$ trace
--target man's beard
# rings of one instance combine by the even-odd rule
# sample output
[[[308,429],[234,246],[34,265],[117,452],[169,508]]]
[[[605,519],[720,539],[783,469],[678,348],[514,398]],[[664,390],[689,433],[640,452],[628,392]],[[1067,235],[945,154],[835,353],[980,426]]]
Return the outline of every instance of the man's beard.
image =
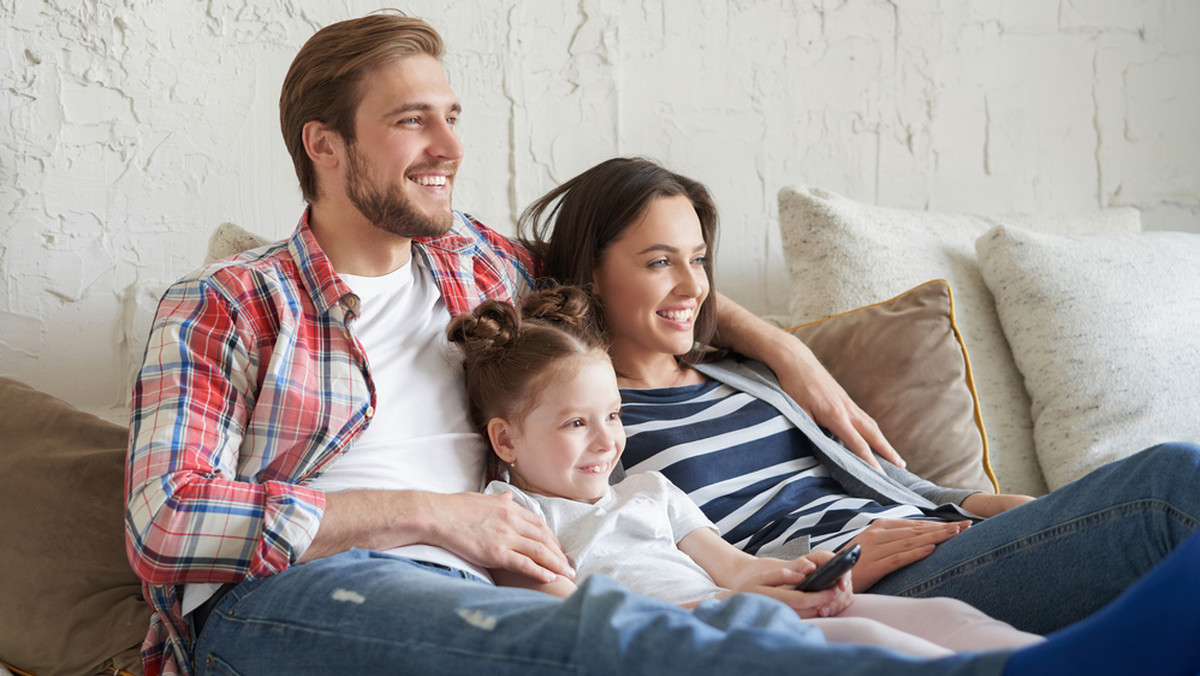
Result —
[[[348,149],[347,195],[351,202],[372,224],[381,229],[406,238],[429,237],[445,234],[454,222],[450,211],[432,216],[427,216],[414,207],[409,199],[398,186],[372,184],[370,177],[371,172],[366,158],[358,153],[355,145],[351,144]]]

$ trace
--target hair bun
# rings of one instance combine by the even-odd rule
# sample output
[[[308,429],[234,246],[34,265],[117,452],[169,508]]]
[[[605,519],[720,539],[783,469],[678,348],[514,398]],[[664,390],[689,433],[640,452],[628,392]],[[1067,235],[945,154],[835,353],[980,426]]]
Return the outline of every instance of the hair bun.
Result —
[[[449,340],[461,345],[469,358],[485,358],[491,351],[505,349],[516,339],[520,323],[520,319],[515,308],[510,304],[502,301],[488,300],[480,304],[469,314],[460,315],[451,321],[447,333]]]
[[[525,318],[539,320],[556,324],[581,336],[594,336],[598,334],[594,320],[593,302],[590,295],[577,286],[553,286],[535,292],[525,299],[522,310]]]

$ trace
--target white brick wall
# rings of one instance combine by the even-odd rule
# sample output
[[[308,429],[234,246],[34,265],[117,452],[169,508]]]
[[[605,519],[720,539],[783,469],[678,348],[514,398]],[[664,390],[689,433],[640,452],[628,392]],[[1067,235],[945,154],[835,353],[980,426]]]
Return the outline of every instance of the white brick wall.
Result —
[[[788,300],[767,294],[787,280],[778,245],[775,194],[782,185],[806,182],[883,205],[957,211],[1070,210],[1129,204],[1141,208],[1148,228],[1200,231],[1200,4],[1192,0],[758,0],[415,1],[402,5],[437,26],[449,43],[448,74],[466,110],[461,131],[469,152],[456,191],[456,204],[506,232],[523,206],[554,184],[613,154],[645,154],[710,184],[724,216],[718,277],[725,291],[757,312],[781,312]],[[371,0],[215,0],[204,2],[1,0],[0,99],[6,117],[0,137],[0,370],[86,407],[124,400],[158,288],[198,264],[210,229],[225,220],[275,238],[288,235],[302,206],[279,134],[276,105],[281,79],[295,50],[317,27],[389,4]]]

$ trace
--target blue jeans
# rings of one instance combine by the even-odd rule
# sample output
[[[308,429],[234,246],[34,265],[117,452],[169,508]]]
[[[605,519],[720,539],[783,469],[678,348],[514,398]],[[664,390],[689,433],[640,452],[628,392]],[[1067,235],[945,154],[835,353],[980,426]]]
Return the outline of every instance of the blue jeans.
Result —
[[[1000,674],[1009,655],[1002,653],[956,655],[929,662],[874,647],[826,644],[819,631],[802,623],[791,609],[766,597],[747,594],[701,604],[694,612],[632,593],[601,575],[586,580],[575,594],[565,601],[530,590],[502,588],[396,557],[358,550],[294,567],[271,577],[239,584],[214,606],[193,651],[198,674],[380,674],[384,673],[522,675],[557,674],[730,674],[804,673],[813,675]]]
[[[1046,634],[1086,617],[1108,603],[1161,560],[1200,525],[1200,446],[1193,444],[1164,444],[1099,468],[1083,478],[1034,501],[975,524],[936,549],[930,556],[887,576],[869,590],[873,593],[912,596],[947,596],[960,599],[1025,631]]]

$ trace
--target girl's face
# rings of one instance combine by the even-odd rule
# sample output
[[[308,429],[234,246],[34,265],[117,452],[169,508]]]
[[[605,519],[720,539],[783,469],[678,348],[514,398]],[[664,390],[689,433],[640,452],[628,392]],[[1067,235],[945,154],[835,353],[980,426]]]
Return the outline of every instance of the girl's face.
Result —
[[[511,466],[512,483],[520,488],[539,494],[585,502],[594,503],[607,492],[609,476],[625,446],[625,434],[620,419],[620,397],[612,364],[603,356],[578,358],[562,365],[561,373],[568,374],[563,378],[550,380],[540,393],[534,407],[516,424],[496,417],[489,422],[488,433],[496,453]]]
[[[593,291],[603,304],[605,328],[611,344],[610,353],[620,370],[632,369],[658,359],[687,353],[693,346],[695,319],[710,290],[706,273],[708,248],[703,238],[700,221],[690,200],[682,195],[655,199],[606,251],[594,274]]]

